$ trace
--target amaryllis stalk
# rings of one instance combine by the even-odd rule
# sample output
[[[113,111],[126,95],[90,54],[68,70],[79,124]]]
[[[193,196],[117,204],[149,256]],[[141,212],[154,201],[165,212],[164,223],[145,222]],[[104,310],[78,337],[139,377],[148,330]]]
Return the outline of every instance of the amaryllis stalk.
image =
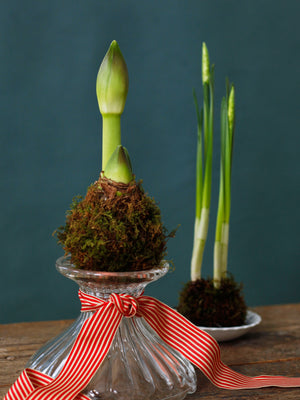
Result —
[[[104,171],[107,163],[115,150],[117,146],[121,145],[121,114],[123,113],[127,96],[129,83],[128,73],[126,64],[117,42],[114,40],[111,44],[101,64],[97,77],[96,86],[96,90],[98,101],[100,111],[102,115],[102,171]]]
[[[231,180],[232,158],[234,134],[235,122],[235,93],[233,84],[230,87],[227,81],[226,96],[222,99],[221,110],[221,144],[220,167],[220,175],[219,198],[214,249],[214,283],[215,287],[219,287],[220,285],[221,278],[226,276],[228,255],[229,230],[229,226],[231,199]]]
[[[110,180],[126,184],[130,182],[134,179],[132,171],[132,167],[127,149],[121,146],[121,117],[125,106],[129,83],[128,73],[126,63],[117,42],[114,40],[111,44],[100,66],[96,82],[96,90],[99,108],[102,116],[102,168],[103,176]]]
[[[201,278],[201,270],[204,250],[207,237],[209,221],[211,194],[212,164],[213,144],[213,125],[214,103],[214,66],[210,66],[209,55],[205,42],[202,46],[202,73],[203,95],[203,107],[200,111],[195,92],[194,97],[197,115],[197,133],[198,137],[197,142],[196,184],[196,204],[194,230],[194,239],[191,266],[191,281]]]

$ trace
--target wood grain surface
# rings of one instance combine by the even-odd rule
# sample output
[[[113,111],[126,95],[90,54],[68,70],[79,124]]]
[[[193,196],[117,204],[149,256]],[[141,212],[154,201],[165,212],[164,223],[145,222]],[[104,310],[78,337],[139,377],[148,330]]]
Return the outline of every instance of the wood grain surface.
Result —
[[[225,343],[221,343],[222,360],[238,372],[249,375],[275,375],[300,376],[300,304],[269,306],[253,308],[262,316],[262,323],[240,339]],[[23,323],[0,325],[0,398],[3,398],[11,385],[22,371],[30,356],[44,344],[69,326],[72,321],[48,321],[42,322]],[[191,400],[243,399],[268,400],[300,399],[300,388],[291,389],[271,388],[248,390],[230,391],[216,388],[198,370],[198,387],[197,392],[186,397]]]

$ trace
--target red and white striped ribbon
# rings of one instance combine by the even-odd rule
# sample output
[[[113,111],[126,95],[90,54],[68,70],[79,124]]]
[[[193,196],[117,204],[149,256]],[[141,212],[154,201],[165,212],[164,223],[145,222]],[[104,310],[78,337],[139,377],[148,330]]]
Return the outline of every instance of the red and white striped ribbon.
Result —
[[[55,379],[32,369],[25,369],[6,395],[4,400],[89,400],[86,396],[80,393],[87,385],[101,364],[107,353],[123,316],[128,317],[143,317],[161,338],[165,342],[178,351],[196,366],[218,387],[226,389],[243,389],[260,388],[269,386],[288,387],[300,387],[300,378],[277,376],[263,376],[249,377],[238,373],[232,370],[220,360],[220,349],[216,341],[209,335],[194,325],[180,314],[165,304],[154,298],[142,295],[136,298],[125,294],[112,294],[108,302],[80,291],[79,295],[82,305],[81,311],[94,311],[93,315],[84,323],[62,370]]]

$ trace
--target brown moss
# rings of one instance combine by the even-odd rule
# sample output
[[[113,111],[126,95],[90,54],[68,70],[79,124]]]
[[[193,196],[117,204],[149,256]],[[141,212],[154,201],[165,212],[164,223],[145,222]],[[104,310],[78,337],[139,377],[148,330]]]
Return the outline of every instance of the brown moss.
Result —
[[[220,288],[216,289],[213,284],[213,279],[199,279],[195,281],[191,281],[185,284],[180,294],[179,300],[178,311],[195,324],[199,326],[215,327],[238,326],[245,324],[246,313],[247,309],[242,292],[242,285],[236,283],[232,277],[226,277],[221,280]]]
[[[116,183],[105,178],[100,177],[98,181],[90,186],[84,199],[75,198],[71,206],[71,210],[67,212],[66,224],[58,229],[56,233],[58,240],[62,245],[66,254],[71,254],[71,261],[76,267],[90,270],[113,271],[124,271],[149,269],[160,264],[166,253],[166,246],[167,238],[174,236],[174,232],[168,234],[162,223],[160,211],[154,200],[145,194],[141,186],[134,181],[129,184]]]

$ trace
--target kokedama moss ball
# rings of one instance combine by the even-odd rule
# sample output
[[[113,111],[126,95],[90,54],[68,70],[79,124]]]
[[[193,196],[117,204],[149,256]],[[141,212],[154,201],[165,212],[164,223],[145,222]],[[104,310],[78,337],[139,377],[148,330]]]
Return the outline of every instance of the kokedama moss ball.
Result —
[[[168,237],[174,236],[174,232],[167,234],[166,230],[162,224],[160,210],[154,200],[145,194],[140,184],[133,181],[128,184],[119,183],[100,177],[98,181],[90,186],[84,199],[75,199],[66,218],[66,225],[58,229],[56,233],[58,240],[62,245],[66,254],[71,254],[71,261],[76,267],[89,270],[96,270],[116,272],[149,269],[160,264],[166,253],[166,243]]]
[[[245,321],[247,309],[242,292],[242,286],[234,281],[233,277],[222,278],[219,288],[215,288],[212,279],[200,279],[186,283],[181,292],[179,300],[178,311],[196,325],[200,326],[215,327],[226,327],[243,325]]]

